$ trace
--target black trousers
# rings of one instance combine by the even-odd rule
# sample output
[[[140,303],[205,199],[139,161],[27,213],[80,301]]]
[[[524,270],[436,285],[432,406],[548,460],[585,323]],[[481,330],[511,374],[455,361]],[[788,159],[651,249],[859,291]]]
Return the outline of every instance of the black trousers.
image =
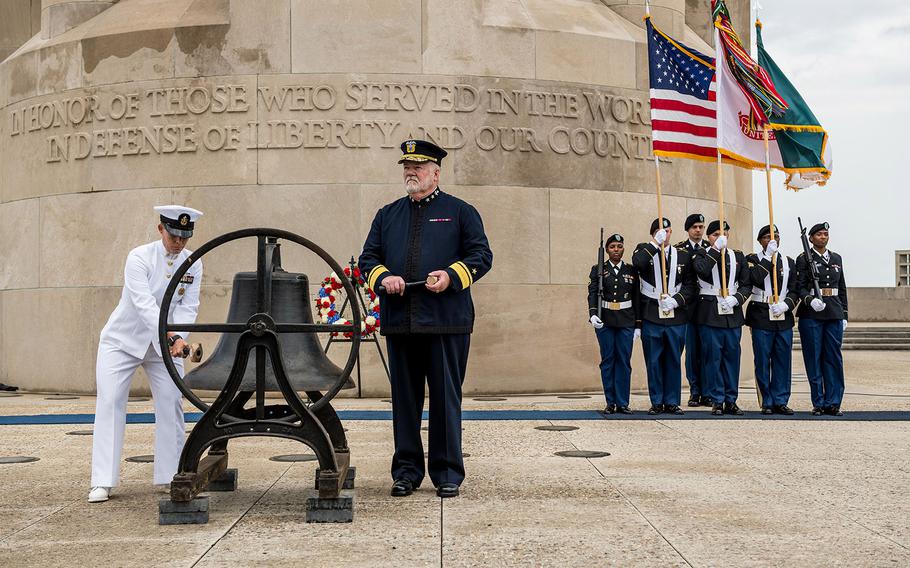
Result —
[[[470,342],[470,334],[414,334],[386,336],[386,341],[390,367],[395,451],[390,472],[393,479],[408,479],[419,487],[425,475],[424,456],[420,430],[426,383],[429,387],[429,446],[427,468],[431,480],[437,488],[441,483],[461,484],[465,476],[461,444],[462,437],[461,416],[462,385],[464,380]]]

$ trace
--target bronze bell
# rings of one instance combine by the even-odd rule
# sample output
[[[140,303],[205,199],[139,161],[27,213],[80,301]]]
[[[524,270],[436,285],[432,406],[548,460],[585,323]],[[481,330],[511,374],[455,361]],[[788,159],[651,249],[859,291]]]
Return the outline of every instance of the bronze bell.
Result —
[[[283,333],[278,335],[283,361],[290,383],[296,391],[326,391],[335,385],[343,370],[330,361],[323,349],[316,333]],[[309,294],[308,277],[304,274],[286,272],[277,264],[272,270],[272,316],[276,322],[297,323],[313,323]],[[221,337],[209,358],[185,376],[184,381],[193,390],[222,390],[232,370],[240,333],[225,333]],[[245,323],[256,312],[257,284],[257,272],[240,272],[234,276],[232,296],[227,319],[227,323]],[[240,388],[241,391],[255,391],[255,349],[251,354]],[[265,391],[279,392],[270,358],[266,355],[266,370]],[[349,378],[343,388],[354,388],[354,382]]]

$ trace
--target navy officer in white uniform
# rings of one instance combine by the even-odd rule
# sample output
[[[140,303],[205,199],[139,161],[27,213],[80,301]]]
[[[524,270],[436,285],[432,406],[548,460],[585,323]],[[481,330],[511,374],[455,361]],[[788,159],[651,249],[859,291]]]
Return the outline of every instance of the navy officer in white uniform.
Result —
[[[132,377],[139,366],[143,367],[148,377],[154,401],[155,417],[154,484],[168,484],[175,475],[185,436],[181,393],[174,383],[164,365],[157,336],[161,300],[174,272],[192,252],[184,249],[202,212],[186,207],[172,205],[155,207],[160,221],[157,228],[162,238],[131,250],[125,264],[124,285],[120,301],[101,332],[96,363],[97,396],[93,438],[91,491],[88,498],[89,502],[102,502],[108,500],[111,489],[119,484],[121,455],[125,427],[127,402]],[[181,280],[170,308],[169,322],[185,324],[195,323],[199,303],[202,263],[197,261]],[[182,372],[182,355],[188,333],[169,333],[170,352],[178,369]]]

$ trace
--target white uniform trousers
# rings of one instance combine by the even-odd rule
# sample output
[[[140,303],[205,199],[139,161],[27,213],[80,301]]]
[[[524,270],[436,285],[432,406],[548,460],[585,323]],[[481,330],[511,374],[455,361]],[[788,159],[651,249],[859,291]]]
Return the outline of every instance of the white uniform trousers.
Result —
[[[99,344],[96,368],[97,399],[93,435],[92,472],[91,486],[114,487],[120,483],[120,465],[126,419],[127,404],[132,376],[141,364],[148,376],[154,403],[155,415],[154,484],[165,484],[171,482],[176,472],[185,437],[185,428],[181,393],[172,380],[161,358],[150,345],[143,359],[136,358],[103,341]],[[174,358],[174,362],[182,377],[183,371],[183,359]]]

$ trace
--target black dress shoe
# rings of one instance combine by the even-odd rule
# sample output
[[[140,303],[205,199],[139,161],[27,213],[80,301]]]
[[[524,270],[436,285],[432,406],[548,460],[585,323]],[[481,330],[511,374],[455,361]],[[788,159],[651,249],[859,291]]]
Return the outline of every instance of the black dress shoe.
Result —
[[[442,483],[437,489],[437,496],[441,498],[448,498],[455,497],[459,495],[459,485],[452,483]]]
[[[774,410],[778,413],[784,415],[793,415],[794,411],[786,405],[780,405],[774,408]]]
[[[633,414],[633,411],[627,406],[622,406],[617,408],[617,412],[623,414]]]
[[[763,407],[761,410],[761,414],[764,415],[772,415],[774,412],[772,408],[767,407]]]
[[[696,407],[700,406],[701,402],[700,401],[700,397],[696,396],[692,396],[688,401],[687,405],[690,407]]]
[[[391,496],[396,497],[403,497],[412,494],[415,485],[408,479],[399,479],[394,481],[391,490]]]
[[[663,405],[652,405],[648,411],[649,416],[650,415],[656,415],[660,414],[663,410]]]
[[[710,397],[705,396],[701,396],[700,399],[700,405],[702,406],[709,407],[713,407],[713,402]]]
[[[724,409],[727,414],[734,415],[743,415],[744,413],[738,406],[736,403],[725,403],[725,408]]]
[[[666,405],[664,412],[670,414],[679,415],[683,415],[684,411],[680,407],[676,405]]]
[[[840,407],[835,405],[828,408],[826,412],[828,415],[835,416],[843,416],[843,412],[840,409]]]
[[[614,414],[616,411],[616,405],[612,404],[609,404],[605,407],[604,412],[606,414]]]
[[[814,416],[820,416],[824,413],[822,409],[818,407],[814,407],[810,413]]]
[[[723,415],[723,405],[719,403],[715,403],[712,405],[712,409],[711,414],[715,416],[719,416]]]
[[[0,383],[0,391],[17,391],[18,387],[6,385],[7,384]]]

